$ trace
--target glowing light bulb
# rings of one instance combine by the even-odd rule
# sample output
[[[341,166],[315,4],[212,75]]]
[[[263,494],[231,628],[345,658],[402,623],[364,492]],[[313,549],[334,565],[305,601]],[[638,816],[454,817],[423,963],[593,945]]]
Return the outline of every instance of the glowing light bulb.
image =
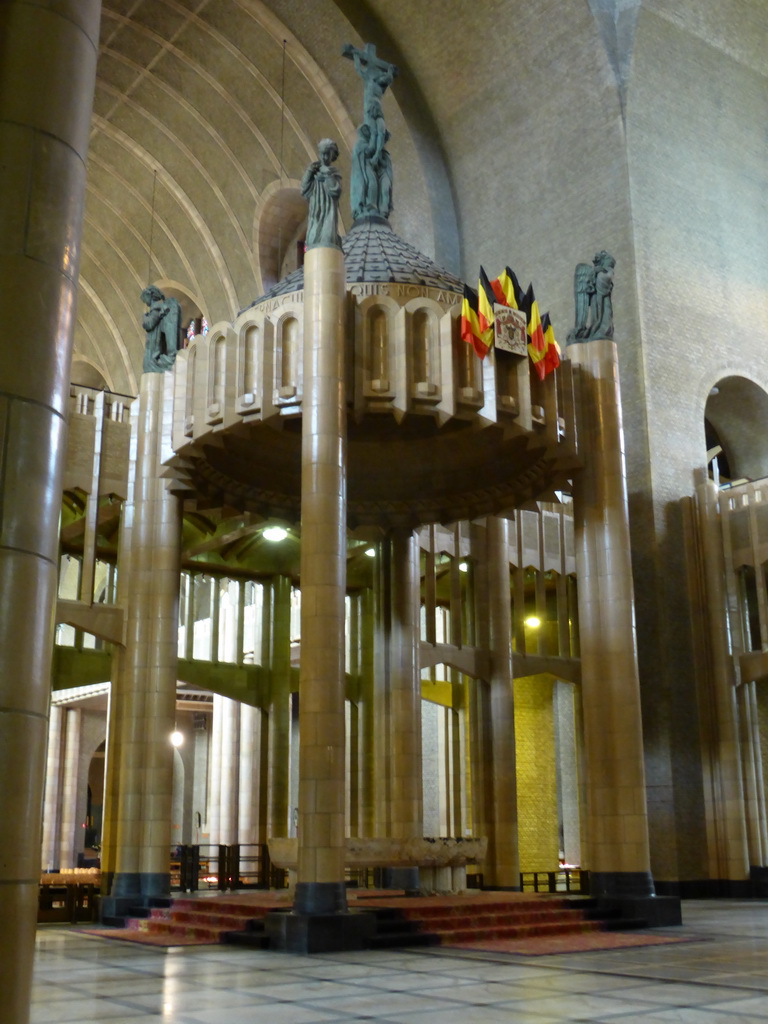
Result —
[[[264,530],[262,535],[266,541],[277,542],[284,540],[288,535],[288,531],[281,527],[273,526],[275,527],[269,527]]]
[[[179,747],[183,744],[184,740],[184,736],[179,730],[174,730],[170,735],[170,740],[171,744],[175,747]]]
[[[538,628],[541,624],[540,618],[534,615],[527,617],[524,621],[526,626],[533,628]]]

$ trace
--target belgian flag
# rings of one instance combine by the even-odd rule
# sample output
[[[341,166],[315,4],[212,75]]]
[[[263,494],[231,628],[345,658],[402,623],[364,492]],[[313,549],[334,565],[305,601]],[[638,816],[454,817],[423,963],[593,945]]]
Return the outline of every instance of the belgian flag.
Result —
[[[514,272],[507,266],[500,276],[491,282],[491,287],[498,303],[516,309],[521,309],[524,296],[521,286]]]
[[[478,308],[478,294],[465,283],[461,310],[460,333],[461,338],[473,347],[477,355],[482,359],[487,354],[488,348],[483,341],[480,328]]]
[[[550,318],[550,315],[547,311],[542,318],[542,328],[546,345],[546,352],[542,361],[544,365],[544,376],[561,365],[560,364],[560,348],[555,338],[554,331]]]
[[[524,296],[522,309],[526,313],[528,341],[528,352],[537,374],[542,381],[546,375],[546,367],[544,361],[547,347],[545,339],[540,315],[532,284],[530,284]]]
[[[495,295],[485,271],[481,265],[479,273],[478,288],[478,318],[481,340],[485,346],[485,351],[481,356],[482,359],[493,344],[494,338],[494,326],[495,318],[494,309]]]

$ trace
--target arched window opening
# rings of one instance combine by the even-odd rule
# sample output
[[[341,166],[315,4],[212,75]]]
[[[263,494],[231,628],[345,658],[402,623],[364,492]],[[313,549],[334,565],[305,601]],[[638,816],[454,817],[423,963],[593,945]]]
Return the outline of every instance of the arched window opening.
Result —
[[[255,394],[257,381],[257,367],[259,336],[259,327],[251,326],[246,330],[244,346],[243,372],[242,389],[244,394]]]
[[[414,314],[412,324],[412,342],[413,378],[415,383],[429,382],[431,373],[430,333],[430,318],[425,311],[419,310]]]
[[[279,382],[279,397],[293,397],[297,392],[299,385],[299,324],[297,318],[290,316],[283,321],[281,331],[281,364]]]
[[[388,376],[388,325],[386,312],[380,308],[376,308],[370,313],[369,322],[370,356],[369,360],[371,385],[374,390],[388,390],[389,385]]]
[[[192,339],[199,335],[206,336],[209,332],[209,327],[207,319],[201,314],[199,314],[190,320],[185,332],[186,336],[185,347],[187,347]]]

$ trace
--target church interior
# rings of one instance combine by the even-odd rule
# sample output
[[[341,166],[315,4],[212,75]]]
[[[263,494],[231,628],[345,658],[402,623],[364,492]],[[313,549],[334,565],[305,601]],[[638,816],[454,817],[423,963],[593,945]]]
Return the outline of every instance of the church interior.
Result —
[[[271,948],[293,952],[366,949],[373,925],[347,906],[351,885],[410,892],[511,892],[551,884],[590,894],[620,915],[664,928],[686,920],[686,900],[759,900],[768,894],[768,75],[768,18],[761,0],[442,0],[9,0],[0,6],[0,218],[6,240],[0,275],[10,329],[0,350],[2,424],[0,761],[9,803],[0,873],[0,960],[1,1022],[27,1024],[41,876],[94,871],[100,920],[113,923],[208,875],[290,893],[292,912],[272,915]],[[468,308],[483,300],[486,274],[497,325],[467,343]],[[510,274],[523,288],[502,296]]]

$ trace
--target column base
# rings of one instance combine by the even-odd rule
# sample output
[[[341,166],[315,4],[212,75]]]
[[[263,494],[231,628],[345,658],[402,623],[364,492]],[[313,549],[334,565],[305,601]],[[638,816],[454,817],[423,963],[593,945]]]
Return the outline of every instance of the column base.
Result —
[[[676,896],[656,896],[653,879],[650,872],[590,872],[590,894],[597,902],[599,910],[618,912],[622,920],[645,921],[647,927],[662,927],[682,924],[680,899]]]
[[[361,950],[369,948],[376,929],[376,921],[374,915],[364,912],[326,913],[311,914],[294,911],[287,912],[269,912],[265,918],[265,928],[271,950],[299,953],[316,953]]]
[[[115,873],[110,895],[101,896],[100,907],[100,918],[103,923],[111,923],[131,915],[131,911],[166,905],[170,898],[170,874],[166,872],[151,873],[133,872]]]
[[[420,869],[416,867],[387,867],[379,869],[381,888],[388,889],[401,889],[408,893],[418,894],[420,889]]]
[[[681,903],[679,897],[654,895],[647,897],[598,897],[596,901],[599,911],[619,912],[621,920],[637,922],[644,921],[647,928],[674,926],[682,924]]]
[[[695,880],[670,881],[655,880],[655,888],[659,896],[673,896],[678,897],[682,900],[695,899],[709,899],[728,898],[735,899],[764,898],[768,897],[768,887],[763,888],[760,884],[748,879],[744,880],[712,879],[699,879]]]
[[[293,911],[294,913],[313,916],[342,914],[347,912],[346,885],[342,882],[327,883],[323,882],[300,882],[295,885]]]
[[[596,898],[608,897],[613,898],[645,898],[655,896],[655,890],[652,876],[650,872],[612,872],[590,871],[590,887],[591,895]]]

